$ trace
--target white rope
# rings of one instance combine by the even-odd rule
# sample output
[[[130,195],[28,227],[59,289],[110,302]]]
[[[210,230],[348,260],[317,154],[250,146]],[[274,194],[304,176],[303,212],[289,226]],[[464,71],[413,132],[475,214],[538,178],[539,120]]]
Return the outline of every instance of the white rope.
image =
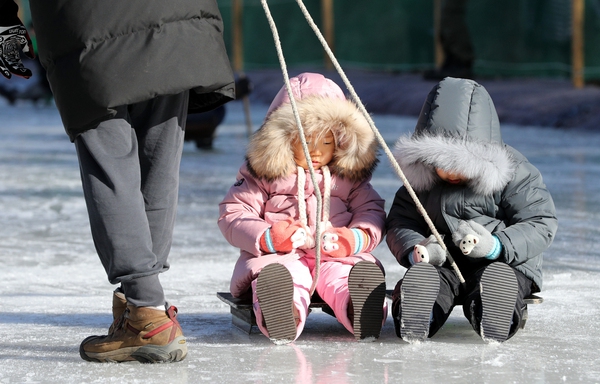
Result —
[[[348,78],[340,66],[323,35],[313,20],[310,14],[301,0],[296,0],[306,20],[318,38],[334,66],[338,72],[360,110],[367,120],[371,129],[377,138],[387,156],[392,164],[392,167],[404,184],[404,186],[415,203],[419,212],[423,217],[429,228],[442,248],[446,253],[446,257],[461,283],[466,282],[445,245],[443,240],[420,201],[415,192],[412,188],[400,166],[381,135],[363,104],[360,100]]]
[[[297,184],[298,194],[297,192],[299,217],[302,225],[308,227],[308,223],[306,211],[305,191],[304,190],[306,182],[306,177],[304,169],[298,165],[297,170]]]
[[[317,201],[317,216],[315,234],[315,248],[316,246],[314,279],[310,291],[311,297],[316,287],[320,272],[321,248],[321,220],[318,219],[322,217],[322,198],[320,189],[319,189],[307,144],[304,132],[293,93],[292,92],[287,69],[281,46],[278,32],[268,6],[266,0],[260,0],[269,23],[273,36],[284,80],[285,85],[299,132],[302,146],[307,162]]]
[[[301,0],[296,0],[309,25],[321,43],[324,49],[343,81],[355,102],[368,123],[378,141],[389,159],[393,169],[400,178],[420,213],[428,225],[432,233],[442,248],[446,252],[446,256],[460,282],[464,283],[465,281],[458,267],[448,251],[442,238],[434,225],[393,155],[386,142],[377,129],[373,121],[338,62],[325,39]],[[289,82],[289,76],[281,48],[281,44],[275,23],[272,17],[268,6],[266,0],[260,0],[263,7],[273,34],[280,65],[283,73],[285,84],[300,133],[302,145],[307,159],[310,159],[303,130]],[[317,245],[315,277],[310,293],[313,293],[319,276],[320,260],[320,226],[317,219],[316,238]],[[322,204],[320,191],[317,186],[312,165],[309,160],[309,169],[317,197],[317,217],[321,217],[321,212]]]
[[[301,0],[296,0],[308,23],[317,36],[330,59],[359,108],[368,122],[371,128],[391,163],[393,168],[402,181],[409,194],[413,200],[418,210],[423,217],[440,245],[446,253],[447,258],[455,272],[461,283],[464,283],[465,281],[458,267],[449,253],[441,237],[415,193],[389,148],[381,135],[375,126],[373,121],[338,62],[325,39]]]
[[[299,248],[306,249],[311,249],[315,247],[315,240],[311,234],[310,236],[310,229],[308,223],[308,217],[305,194],[306,178],[305,170],[299,166],[297,168],[297,187],[298,209],[300,221],[307,232],[307,236],[305,244]],[[322,208],[321,229],[325,231],[328,227],[330,209],[331,191],[331,174],[327,165],[323,165],[321,169],[323,176],[323,182],[322,201],[323,199]]]
[[[326,165],[321,168],[323,175],[323,182],[324,186],[323,197],[323,212],[321,220],[325,226],[329,220],[330,212],[331,188],[331,174],[328,166]]]

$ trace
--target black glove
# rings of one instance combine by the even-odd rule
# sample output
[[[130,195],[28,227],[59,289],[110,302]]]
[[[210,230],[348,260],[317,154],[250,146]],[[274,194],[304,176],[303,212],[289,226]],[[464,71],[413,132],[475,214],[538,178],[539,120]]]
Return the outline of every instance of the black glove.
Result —
[[[0,26],[0,71],[6,78],[10,79],[13,74],[27,79],[32,76],[32,72],[23,66],[20,55],[21,50],[30,58],[35,58],[33,51],[33,47],[28,33],[25,27],[21,24],[17,24],[10,26]]]

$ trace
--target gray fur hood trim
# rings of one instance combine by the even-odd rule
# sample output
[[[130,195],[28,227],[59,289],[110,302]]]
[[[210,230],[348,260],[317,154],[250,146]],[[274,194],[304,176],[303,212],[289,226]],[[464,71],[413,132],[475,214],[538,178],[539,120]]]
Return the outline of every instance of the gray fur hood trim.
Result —
[[[460,173],[469,179],[468,184],[477,194],[486,195],[502,190],[513,177],[516,169],[516,162],[507,146],[502,141],[499,122],[496,111],[490,96],[483,86],[471,80],[447,77],[431,90],[424,103],[412,137],[402,137],[397,141],[394,154],[413,189],[417,191],[425,191],[430,189],[441,180],[435,171],[435,167],[446,171]]]
[[[420,135],[401,137],[397,142],[394,149],[394,155],[413,189],[417,192],[429,190],[437,183],[441,181],[435,172],[435,168],[439,168],[460,173],[469,179],[468,185],[477,193],[483,195],[488,195],[502,190],[513,177],[516,169],[516,163],[511,154],[503,144],[478,141],[466,141],[460,138],[449,136]]]
[[[336,147],[333,159],[328,166],[332,174],[354,181],[361,180],[372,175],[377,163],[377,144],[374,134],[365,118],[357,107],[352,101],[314,95],[310,95],[296,102],[304,132],[307,137],[315,133],[319,133],[330,128],[336,140]],[[262,127],[256,131],[250,140],[246,156],[250,172],[257,177],[269,180],[274,180],[296,172],[297,167],[294,161],[292,145],[299,135],[292,109],[291,104],[285,103],[269,114]]]

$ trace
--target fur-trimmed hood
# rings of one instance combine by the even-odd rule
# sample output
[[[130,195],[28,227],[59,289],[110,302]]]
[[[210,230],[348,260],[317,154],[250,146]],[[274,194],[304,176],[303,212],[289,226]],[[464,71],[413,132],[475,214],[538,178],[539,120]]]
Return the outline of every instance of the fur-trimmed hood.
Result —
[[[478,194],[489,195],[504,188],[514,175],[516,163],[510,151],[502,141],[498,117],[491,98],[483,86],[471,80],[451,78],[446,78],[432,89],[423,106],[413,135],[401,137],[395,145],[394,154],[407,179],[415,191],[427,191],[440,180],[435,171],[438,168],[459,173],[467,177],[469,186]]]
[[[354,181],[361,180],[371,175],[377,164],[377,142],[368,122],[354,103],[346,99],[341,89],[332,81],[319,74],[311,73],[304,73],[290,80],[305,136],[309,136],[330,129],[334,135],[336,147],[332,161],[328,165],[332,174]],[[257,177],[269,180],[274,180],[296,172],[297,167],[294,160],[292,145],[300,135],[286,89],[284,86],[273,101],[263,125],[250,139],[246,156],[249,170]]]

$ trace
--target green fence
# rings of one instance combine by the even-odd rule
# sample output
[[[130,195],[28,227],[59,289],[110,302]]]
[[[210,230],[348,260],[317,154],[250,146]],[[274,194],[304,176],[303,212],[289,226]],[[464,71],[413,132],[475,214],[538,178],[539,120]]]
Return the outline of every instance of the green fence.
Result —
[[[476,58],[474,70],[477,75],[490,76],[544,76],[571,77],[571,0],[470,0],[467,11],[467,22],[472,37]],[[420,71],[434,66],[434,43],[433,0],[334,0],[334,50],[336,57],[343,67],[396,71]],[[288,66],[324,66],[324,52],[294,0],[269,0],[268,4],[277,26]],[[271,68],[279,66],[273,40],[260,0],[243,0],[242,32],[243,38],[243,65],[245,69]],[[585,68],[584,73],[587,80],[600,79],[600,0],[585,0],[584,48]],[[225,37],[230,53],[232,48],[232,0],[217,0],[225,22]],[[322,25],[321,0],[305,0],[305,4],[318,26]]]

